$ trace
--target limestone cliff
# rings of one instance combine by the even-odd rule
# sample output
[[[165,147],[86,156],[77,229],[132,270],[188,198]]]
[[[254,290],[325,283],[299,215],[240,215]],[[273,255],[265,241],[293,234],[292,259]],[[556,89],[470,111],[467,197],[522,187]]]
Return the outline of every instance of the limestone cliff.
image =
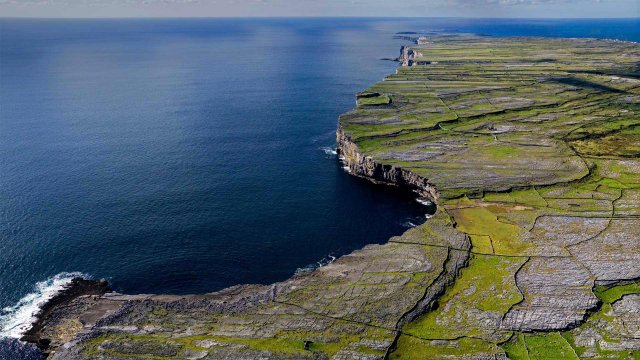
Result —
[[[398,186],[409,189],[415,192],[420,196],[434,202],[438,201],[438,195],[434,186],[429,184],[428,180],[410,171],[390,165],[384,165],[375,161],[374,159],[359,152],[357,145],[345,134],[340,124],[336,134],[338,153],[350,173],[355,176],[359,176],[376,182]]]

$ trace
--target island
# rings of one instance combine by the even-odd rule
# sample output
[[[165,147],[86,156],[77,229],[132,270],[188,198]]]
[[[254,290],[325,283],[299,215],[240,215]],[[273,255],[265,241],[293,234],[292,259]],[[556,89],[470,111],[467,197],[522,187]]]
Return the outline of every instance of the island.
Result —
[[[316,270],[270,285],[239,285],[215,293],[185,296],[165,295],[127,295],[110,292],[106,283],[77,279],[48,306],[24,339],[38,344],[53,359],[563,359],[640,358],[640,44],[630,42],[591,39],[507,38],[444,34],[425,37],[401,49],[398,71],[356,96],[357,107],[340,117],[337,132],[338,152],[350,174],[415,192],[420,199],[438,204],[430,219],[381,245],[369,245]]]

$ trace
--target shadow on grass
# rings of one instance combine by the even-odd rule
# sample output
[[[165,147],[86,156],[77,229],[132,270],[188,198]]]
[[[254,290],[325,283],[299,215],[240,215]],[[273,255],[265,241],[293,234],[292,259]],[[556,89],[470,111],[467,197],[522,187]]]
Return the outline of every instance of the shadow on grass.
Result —
[[[601,91],[617,93],[627,93],[625,91],[615,88],[594,82],[582,79],[571,77],[562,77],[560,78],[553,78],[549,80],[551,81],[567,85],[570,85],[583,88]]]

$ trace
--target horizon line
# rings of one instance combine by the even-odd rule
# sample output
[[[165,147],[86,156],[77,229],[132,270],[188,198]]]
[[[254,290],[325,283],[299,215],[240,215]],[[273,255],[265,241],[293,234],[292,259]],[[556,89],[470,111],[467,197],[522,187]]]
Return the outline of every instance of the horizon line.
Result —
[[[52,17],[30,16],[0,16],[0,19],[37,19],[48,20],[65,19],[69,20],[102,19],[167,19],[457,19],[480,20],[492,20],[494,19],[507,20],[511,19],[516,20],[636,20],[640,21],[640,16],[622,17],[521,17],[517,16],[509,17],[486,17],[452,16],[339,16],[312,16],[252,16],[247,16],[97,16],[75,17],[56,16]]]

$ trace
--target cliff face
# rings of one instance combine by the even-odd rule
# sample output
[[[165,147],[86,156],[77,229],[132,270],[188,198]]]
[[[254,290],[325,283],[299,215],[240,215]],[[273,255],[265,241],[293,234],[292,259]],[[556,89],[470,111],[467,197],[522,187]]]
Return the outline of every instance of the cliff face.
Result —
[[[423,56],[422,53],[418,52],[416,49],[409,46],[402,46],[400,52],[400,56],[398,59],[400,62],[402,66],[412,66],[416,63],[415,59]]]
[[[339,126],[336,135],[338,153],[352,175],[362,177],[376,182],[403,187],[415,191],[418,195],[435,203],[438,199],[438,193],[434,186],[429,183],[428,180],[410,171],[390,165],[386,165],[376,162],[373,158],[366,156],[359,152],[358,147],[345,133],[340,125]]]
[[[357,108],[341,117],[337,133],[338,150],[351,174],[387,184],[405,187],[439,204],[433,218],[382,245],[369,245],[317,270],[276,284],[240,286],[210,294],[186,296],[104,294],[100,296],[79,296],[54,309],[39,324],[41,338],[53,339],[54,359],[256,359],[343,359],[548,358],[549,353],[567,358],[640,357],[640,267],[640,154],[636,145],[640,140],[640,82],[629,75],[640,60],[640,46],[631,43],[569,39],[508,39],[451,36],[431,39],[415,61],[438,60],[427,66],[404,67],[365,92],[372,95],[358,102]]]

